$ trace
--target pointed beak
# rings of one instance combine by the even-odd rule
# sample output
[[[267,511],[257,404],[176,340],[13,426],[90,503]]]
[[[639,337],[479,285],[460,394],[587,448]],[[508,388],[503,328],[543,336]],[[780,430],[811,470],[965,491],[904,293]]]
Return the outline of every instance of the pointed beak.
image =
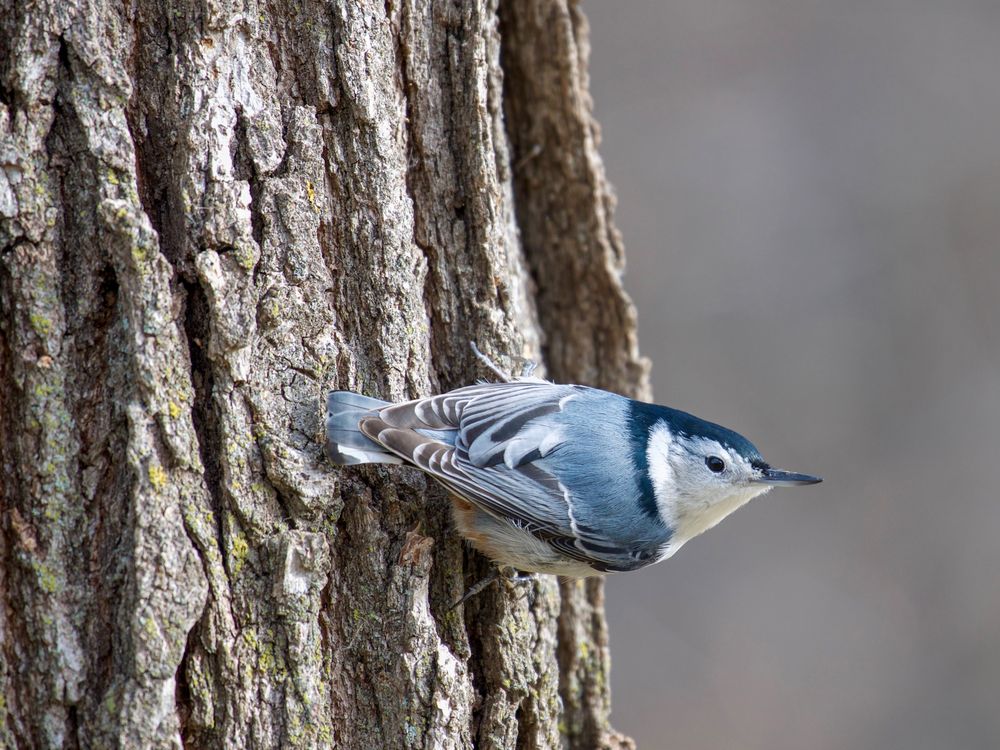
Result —
[[[761,476],[753,481],[757,483],[765,484],[775,486],[796,486],[816,484],[822,482],[821,478],[815,476],[785,471],[771,468],[763,469]]]

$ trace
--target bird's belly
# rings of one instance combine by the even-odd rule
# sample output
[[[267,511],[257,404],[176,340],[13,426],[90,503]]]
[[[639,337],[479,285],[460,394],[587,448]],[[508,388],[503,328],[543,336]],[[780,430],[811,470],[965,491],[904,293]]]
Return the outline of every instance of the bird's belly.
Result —
[[[552,574],[576,578],[588,577],[602,574],[585,564],[562,556],[547,544],[524,529],[520,529],[483,511],[461,498],[452,495],[453,514],[458,531],[479,551],[498,564],[510,566],[520,571]]]

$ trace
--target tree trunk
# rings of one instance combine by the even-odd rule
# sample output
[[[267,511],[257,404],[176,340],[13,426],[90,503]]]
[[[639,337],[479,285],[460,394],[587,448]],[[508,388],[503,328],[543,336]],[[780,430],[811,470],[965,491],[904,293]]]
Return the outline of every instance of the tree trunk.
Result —
[[[449,1],[245,3],[202,1],[2,0],[0,27],[0,462],[2,466],[0,742],[11,747],[207,747],[484,748],[621,747],[631,743],[608,727],[607,638],[600,581],[560,583],[544,575],[526,591],[496,587],[456,610],[448,606],[490,568],[452,532],[445,492],[414,470],[382,467],[337,470],[322,459],[322,409],[326,390],[340,386],[395,400],[429,394],[484,378],[467,345],[471,339],[514,371],[523,358],[542,359],[551,377],[642,395],[646,370],[637,352],[633,311],[618,282],[623,260],[586,91],[586,22],[565,0]]]

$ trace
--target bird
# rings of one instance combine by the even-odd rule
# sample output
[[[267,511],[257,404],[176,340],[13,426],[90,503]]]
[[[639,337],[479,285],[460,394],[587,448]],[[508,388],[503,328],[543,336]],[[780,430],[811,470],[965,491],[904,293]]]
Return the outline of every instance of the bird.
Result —
[[[472,343],[473,352],[500,378],[497,382],[482,381],[438,395],[395,403],[344,390],[329,392],[325,423],[327,456],[335,465],[400,464],[418,468],[450,490],[454,522],[459,533],[498,567],[520,575],[542,573],[577,578],[636,570],[669,558],[687,543],[754,498],[778,486],[812,485],[822,481],[820,477],[772,468],[749,440],[732,430],[677,409],[644,402],[593,387],[554,383],[534,376],[528,367],[520,377],[508,377]],[[496,575],[476,585],[492,583]]]

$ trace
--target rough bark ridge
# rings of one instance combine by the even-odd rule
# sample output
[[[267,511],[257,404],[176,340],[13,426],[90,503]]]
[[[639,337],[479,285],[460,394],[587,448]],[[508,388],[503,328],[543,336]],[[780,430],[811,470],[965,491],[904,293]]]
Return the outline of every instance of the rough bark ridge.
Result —
[[[543,355],[552,376],[642,394],[646,386],[629,302],[618,284],[622,261],[586,90],[586,29],[580,12],[562,0],[472,1],[233,3],[218,0],[5,2],[0,7],[0,579],[0,744],[23,747],[252,747],[521,748],[626,746],[608,724],[607,643],[600,582],[558,585],[546,576],[527,592],[492,590],[453,612],[447,605],[488,568],[451,533],[445,496],[411,469],[336,470],[323,462],[320,438],[322,397],[333,386],[399,399],[465,384],[479,375],[466,343],[474,339],[506,366]]]

